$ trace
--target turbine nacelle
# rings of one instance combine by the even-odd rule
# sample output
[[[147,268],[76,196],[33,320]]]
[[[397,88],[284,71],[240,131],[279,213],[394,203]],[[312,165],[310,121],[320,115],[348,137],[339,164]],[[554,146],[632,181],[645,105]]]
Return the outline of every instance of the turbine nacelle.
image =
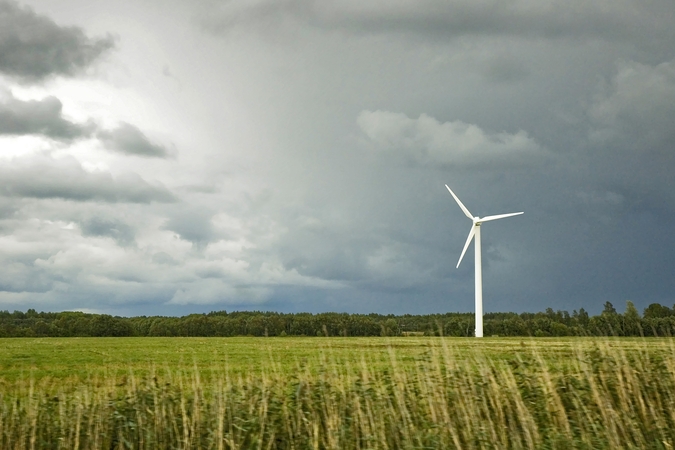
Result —
[[[522,214],[524,212],[511,213],[481,217],[477,216],[473,216],[449,187],[445,185],[448,190],[467,217],[472,220],[473,224],[466,241],[462,252],[457,264],[456,268],[458,268],[469,245],[476,234],[476,228],[480,226],[484,222],[491,221]]]

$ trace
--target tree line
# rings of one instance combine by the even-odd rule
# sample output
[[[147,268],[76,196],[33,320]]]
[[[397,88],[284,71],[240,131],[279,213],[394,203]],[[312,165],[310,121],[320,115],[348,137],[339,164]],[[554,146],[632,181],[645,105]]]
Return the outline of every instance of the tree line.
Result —
[[[38,312],[32,308],[25,311],[0,311],[0,337],[100,337],[139,336],[374,336],[439,335],[465,337],[474,335],[474,313],[457,313],[414,315],[351,314],[343,313],[285,313],[254,311],[216,311],[206,314],[192,314],[180,317],[154,316],[125,317],[77,312]],[[655,303],[648,306],[641,315],[631,301],[627,301],[625,311],[620,314],[609,301],[599,315],[591,316],[582,308],[571,312],[550,309],[536,313],[487,313],[484,317],[484,336],[675,336],[675,305],[671,308]]]

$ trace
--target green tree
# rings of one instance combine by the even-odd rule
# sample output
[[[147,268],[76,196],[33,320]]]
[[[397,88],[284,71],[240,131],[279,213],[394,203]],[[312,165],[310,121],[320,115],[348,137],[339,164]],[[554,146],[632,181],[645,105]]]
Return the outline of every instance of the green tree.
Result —
[[[631,300],[626,302],[626,309],[623,315],[623,335],[628,336],[637,336],[642,334],[641,318],[638,311]]]
[[[585,329],[588,325],[589,321],[589,315],[587,311],[583,308],[580,308],[578,312],[576,310],[574,311],[573,312],[572,318],[574,323],[579,326]]]
[[[648,307],[644,309],[643,316],[645,318],[661,318],[673,316],[675,312],[671,309],[658,303],[651,303]]]
[[[605,315],[616,315],[617,311],[616,310],[611,302],[607,301],[606,303],[605,301],[604,308],[602,314]]]
[[[400,334],[399,330],[398,323],[394,318],[390,318],[382,323],[382,336],[396,336]]]
[[[43,320],[39,320],[35,323],[34,327],[34,331],[37,336],[49,336],[50,332],[50,328],[48,324],[44,321]]]
[[[106,336],[111,337],[132,336],[132,326],[125,319],[103,314],[105,315],[95,315],[90,321],[88,334],[92,336],[102,337]]]

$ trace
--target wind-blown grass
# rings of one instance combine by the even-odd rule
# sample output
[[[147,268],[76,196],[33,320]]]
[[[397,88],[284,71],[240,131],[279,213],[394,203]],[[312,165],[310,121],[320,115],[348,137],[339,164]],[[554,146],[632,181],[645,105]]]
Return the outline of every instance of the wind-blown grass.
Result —
[[[268,354],[269,363],[250,372],[223,365],[216,367],[150,365],[143,370],[131,367],[126,373],[94,371],[89,378],[19,377],[2,383],[0,406],[0,449],[97,449],[102,448],[263,449],[554,448],[670,448],[675,439],[675,349],[671,340],[625,341],[616,339],[567,341],[563,352],[551,353],[555,340],[532,341],[486,340],[488,351],[472,344],[469,352],[460,340],[419,338],[416,356],[397,350],[394,339],[382,350],[388,357],[383,361],[380,353],[345,353],[326,347],[289,364]],[[519,350],[509,355],[498,353],[489,344],[502,342]]]

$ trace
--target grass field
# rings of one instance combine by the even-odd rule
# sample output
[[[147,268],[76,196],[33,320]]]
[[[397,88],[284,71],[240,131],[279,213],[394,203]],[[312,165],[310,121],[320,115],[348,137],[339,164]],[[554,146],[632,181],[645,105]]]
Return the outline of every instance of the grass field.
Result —
[[[94,338],[0,339],[0,448],[198,448],[358,449],[442,448],[671,448],[675,439],[675,341],[668,339],[564,338],[489,338],[481,339],[410,337],[383,338]]]

